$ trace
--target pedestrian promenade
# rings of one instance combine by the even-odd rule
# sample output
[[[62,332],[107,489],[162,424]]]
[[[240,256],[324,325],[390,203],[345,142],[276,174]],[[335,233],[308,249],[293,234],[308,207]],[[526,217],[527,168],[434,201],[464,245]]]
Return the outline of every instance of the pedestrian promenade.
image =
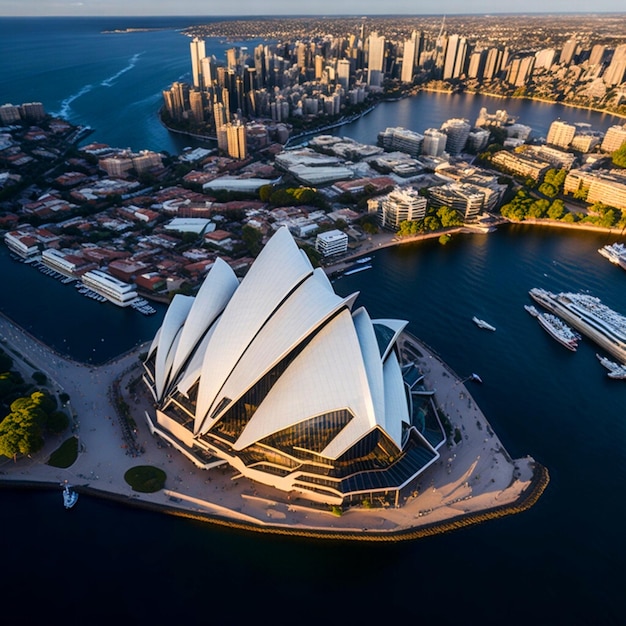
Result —
[[[210,470],[199,470],[178,452],[150,434],[143,415],[153,410],[151,395],[138,380],[142,373],[139,357],[149,346],[142,345],[117,359],[100,366],[83,365],[56,354],[5,317],[0,316],[0,341],[27,379],[37,369],[48,376],[52,393],[66,393],[71,398],[68,407],[75,421],[74,431],[79,440],[79,457],[69,469],[59,469],[46,464],[48,457],[70,434],[49,440],[42,451],[30,458],[0,460],[0,482],[17,485],[37,483],[59,489],[59,506],[62,506],[60,483],[66,480],[87,496],[116,498],[132,505],[140,505],[227,525],[289,533],[353,533],[363,538],[399,534],[490,512],[513,513],[537,480],[537,466],[532,458],[511,459],[463,383],[434,353],[414,338],[404,339],[415,344],[420,356],[418,364],[423,373],[427,388],[435,389],[439,405],[462,435],[460,443],[442,447],[440,460],[425,472],[415,489],[405,496],[399,507],[371,508],[354,507],[337,517],[331,511],[240,477],[231,467],[224,466]],[[135,493],[124,479],[125,472],[136,465],[150,465],[163,469],[167,476],[165,489],[153,494]],[[117,413],[115,399],[118,395],[129,407],[137,428],[130,432]]]

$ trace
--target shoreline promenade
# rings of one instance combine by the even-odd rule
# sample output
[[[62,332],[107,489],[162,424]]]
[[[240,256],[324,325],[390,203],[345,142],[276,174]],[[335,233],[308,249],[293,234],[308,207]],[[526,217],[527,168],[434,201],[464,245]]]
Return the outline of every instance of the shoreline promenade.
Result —
[[[227,466],[206,471],[195,467],[182,455],[150,434],[144,416],[152,407],[152,398],[139,380],[142,370],[138,356],[147,349],[147,343],[101,366],[84,365],[58,355],[7,318],[0,315],[0,341],[26,380],[37,370],[48,375],[50,392],[70,395],[69,407],[75,420],[74,434],[79,438],[79,456],[72,466],[64,470],[46,464],[48,457],[69,435],[48,438],[44,448],[32,458],[0,459],[0,487],[58,489],[61,507],[61,482],[68,481],[81,494],[103,498],[236,529],[326,539],[382,541],[413,539],[525,510],[534,504],[549,482],[547,471],[530,457],[511,459],[463,383],[431,350],[410,335],[404,337],[421,356],[419,362],[427,387],[436,390],[439,406],[462,435],[459,443],[441,448],[441,459],[423,474],[415,490],[402,498],[401,506],[381,508],[352,507],[339,516],[299,498],[247,480]],[[165,470],[167,477],[164,490],[154,493],[135,493],[124,479],[125,471],[138,465],[151,465]],[[144,453],[134,456],[129,453],[111,391],[117,383],[137,425],[135,436]]]

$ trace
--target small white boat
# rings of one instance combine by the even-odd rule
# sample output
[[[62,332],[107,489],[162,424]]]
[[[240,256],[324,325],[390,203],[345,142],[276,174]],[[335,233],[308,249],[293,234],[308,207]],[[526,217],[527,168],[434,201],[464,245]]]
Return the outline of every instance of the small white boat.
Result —
[[[76,503],[78,499],[79,495],[77,492],[72,489],[70,485],[66,482],[63,489],[63,502],[66,509],[72,508]]]
[[[496,331],[496,328],[487,322],[474,316],[471,320],[480,328],[492,331]]]
[[[532,316],[536,318],[539,314],[539,312],[535,306],[531,305],[524,305],[525,310]]]
[[[472,373],[470,378],[476,382],[482,383],[483,382],[481,378],[478,374],[474,373]]]

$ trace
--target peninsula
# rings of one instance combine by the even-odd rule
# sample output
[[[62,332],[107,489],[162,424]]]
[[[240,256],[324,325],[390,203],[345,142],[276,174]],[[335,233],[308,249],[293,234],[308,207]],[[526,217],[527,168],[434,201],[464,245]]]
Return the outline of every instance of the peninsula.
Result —
[[[88,497],[100,497],[230,528],[313,538],[370,541],[394,541],[415,539],[525,510],[535,503],[549,482],[547,469],[529,457],[512,460],[465,386],[470,378],[461,379],[440,360],[434,351],[407,333],[399,341],[400,350],[414,359],[424,376],[424,387],[433,390],[438,408],[448,419],[452,430],[439,460],[422,474],[418,482],[396,502],[382,507],[350,506],[339,515],[336,509],[253,482],[227,466],[201,471],[177,451],[151,435],[145,418],[153,409],[153,398],[138,380],[143,371],[141,359],[149,346],[142,345],[110,362],[97,367],[81,364],[56,354],[8,319],[0,316],[0,334],[4,347],[26,379],[36,370],[48,375],[51,394],[67,393],[74,422],[73,433],[79,440],[79,457],[67,470],[47,465],[49,456],[69,434],[50,440],[35,457],[7,460],[0,465],[0,485],[11,488],[48,488],[58,490],[61,507],[61,484],[66,481]],[[124,479],[126,471],[139,465],[161,468],[167,475],[165,487],[154,493],[135,492]],[[122,416],[116,413],[120,397],[130,409],[136,432],[129,432]]]

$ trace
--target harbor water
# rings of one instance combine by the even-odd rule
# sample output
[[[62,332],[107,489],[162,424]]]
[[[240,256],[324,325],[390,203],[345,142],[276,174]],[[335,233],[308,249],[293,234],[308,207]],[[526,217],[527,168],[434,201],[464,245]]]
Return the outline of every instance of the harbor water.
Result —
[[[616,240],[601,234],[523,226],[503,226],[491,234],[455,235],[446,246],[432,240],[373,251],[369,269],[333,281],[338,294],[360,293],[357,304],[366,306],[372,317],[406,319],[411,332],[431,346],[462,378],[477,372],[483,383],[468,381],[467,387],[512,457],[531,455],[549,470],[552,481],[538,503],[527,512],[415,542],[392,544],[328,544],[298,539],[239,533],[85,496],[70,511],[64,509],[60,492],[0,490],[2,525],[5,537],[3,589],[6,623],[39,623],[57,616],[89,623],[183,623],[230,624],[278,622],[356,624],[385,620],[396,623],[624,625],[625,621],[626,546],[623,535],[626,515],[623,493],[626,482],[626,382],[609,379],[595,356],[597,349],[584,337],[575,353],[554,341],[524,309],[531,287],[591,293],[622,314],[626,314],[626,273],[599,255],[597,249]],[[189,73],[188,40],[173,29],[106,35],[101,30],[139,25],[136,20],[0,20],[0,44],[4,62],[0,74],[2,99],[16,103],[42,99],[48,111],[63,111],[72,122],[92,125],[95,139],[112,145],[178,151],[180,143],[159,126],[156,116],[161,90]],[[96,365],[154,336],[165,309],[150,317],[82,297],[76,290],[11,259],[5,249],[0,251],[0,270],[4,278],[0,310],[60,352]],[[466,103],[508,110],[543,135],[553,118],[583,116],[599,131],[615,122],[610,116],[552,108],[530,102],[422,94],[419,98],[384,104],[341,133],[370,142],[383,127],[401,125],[420,131],[453,117],[472,117]],[[471,321],[474,315],[496,326],[496,332],[483,331]],[[169,26],[164,17],[148,25]]]

